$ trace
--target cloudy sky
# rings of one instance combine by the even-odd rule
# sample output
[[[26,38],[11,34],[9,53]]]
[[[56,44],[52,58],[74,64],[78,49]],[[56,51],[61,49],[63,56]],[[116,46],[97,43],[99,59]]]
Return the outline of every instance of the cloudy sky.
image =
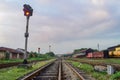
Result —
[[[0,0],[0,46],[2,46],[16,49],[17,48],[24,48],[24,44],[25,40],[24,36],[26,25],[26,17],[24,16],[23,9],[23,4],[28,4],[34,9],[32,18],[30,16],[29,31],[30,34],[29,39],[28,50],[31,51],[37,51],[37,48],[40,47],[42,53],[48,52],[49,48],[49,45],[51,45],[51,50],[55,52],[56,54],[59,53],[59,54],[72,52],[74,49],[85,48],[93,48],[97,49],[98,42],[100,46],[100,50],[108,48],[108,47],[120,44],[120,0]]]

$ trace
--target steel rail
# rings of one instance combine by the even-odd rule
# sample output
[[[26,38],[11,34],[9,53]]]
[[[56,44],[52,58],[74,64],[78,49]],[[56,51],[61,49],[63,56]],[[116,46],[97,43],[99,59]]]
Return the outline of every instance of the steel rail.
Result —
[[[60,60],[59,67],[59,71],[58,76],[58,80],[62,80],[61,79],[62,74],[61,76],[62,70],[62,62]]]
[[[54,61],[47,64],[48,65],[43,66],[40,68],[29,74],[21,78],[16,79],[18,80],[31,80],[32,79],[40,73],[41,71],[42,70],[48,67],[52,64],[54,63]]]
[[[82,80],[87,80],[81,75],[79,75],[81,74],[77,72],[71,65],[66,62],[65,63],[76,75]]]

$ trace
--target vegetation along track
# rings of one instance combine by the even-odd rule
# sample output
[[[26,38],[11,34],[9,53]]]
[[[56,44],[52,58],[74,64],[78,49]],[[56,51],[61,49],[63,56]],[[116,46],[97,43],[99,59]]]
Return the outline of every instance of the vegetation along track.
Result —
[[[55,61],[50,63],[35,71],[23,77],[18,79],[19,80],[93,80],[91,79],[87,76],[84,75],[86,74],[81,74],[84,72],[76,71],[78,70],[74,69],[74,67],[67,63],[66,62],[66,61],[59,59]]]
[[[91,66],[99,65],[107,67],[107,65],[110,65],[114,67],[116,69],[114,70],[120,71],[120,64],[118,63],[111,63],[99,62],[101,61],[97,62],[93,61],[95,60],[91,61],[93,59],[85,61],[83,60],[84,61],[77,59],[73,59],[75,58],[71,59],[73,61],[83,63],[93,65]]]

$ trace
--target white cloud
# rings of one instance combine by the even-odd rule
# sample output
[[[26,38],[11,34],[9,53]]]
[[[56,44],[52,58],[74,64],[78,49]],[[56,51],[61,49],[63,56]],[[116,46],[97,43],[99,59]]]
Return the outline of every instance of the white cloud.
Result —
[[[104,5],[105,1],[106,0],[91,0],[91,2],[95,5]]]
[[[88,13],[90,17],[92,20],[92,21],[101,20],[109,19],[110,17],[109,13],[105,10],[101,9],[103,10],[97,10],[91,11]]]
[[[48,5],[52,3],[52,2],[56,0],[35,0],[36,2],[42,5]]]

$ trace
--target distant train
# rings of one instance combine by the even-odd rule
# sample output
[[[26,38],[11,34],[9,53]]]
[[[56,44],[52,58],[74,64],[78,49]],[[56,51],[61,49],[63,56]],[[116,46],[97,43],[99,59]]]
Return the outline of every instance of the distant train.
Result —
[[[86,54],[86,57],[89,58],[109,58],[110,57],[108,51],[107,50],[103,50],[105,51],[93,52]]]
[[[112,57],[120,57],[120,45],[116,45],[118,46],[115,46],[108,48],[109,52],[109,56]]]
[[[100,51],[98,51],[95,49],[88,48],[87,50],[87,48],[82,50],[77,50],[77,51],[70,54],[62,55],[65,57],[69,57],[80,58],[84,57],[91,58],[115,58],[119,57],[120,59],[120,45],[116,45],[118,46],[109,47],[108,49]]]
[[[88,58],[111,58],[120,57],[120,45],[115,46],[111,47],[110,47],[106,50],[101,51],[97,52],[95,52],[87,53],[86,56]]]

